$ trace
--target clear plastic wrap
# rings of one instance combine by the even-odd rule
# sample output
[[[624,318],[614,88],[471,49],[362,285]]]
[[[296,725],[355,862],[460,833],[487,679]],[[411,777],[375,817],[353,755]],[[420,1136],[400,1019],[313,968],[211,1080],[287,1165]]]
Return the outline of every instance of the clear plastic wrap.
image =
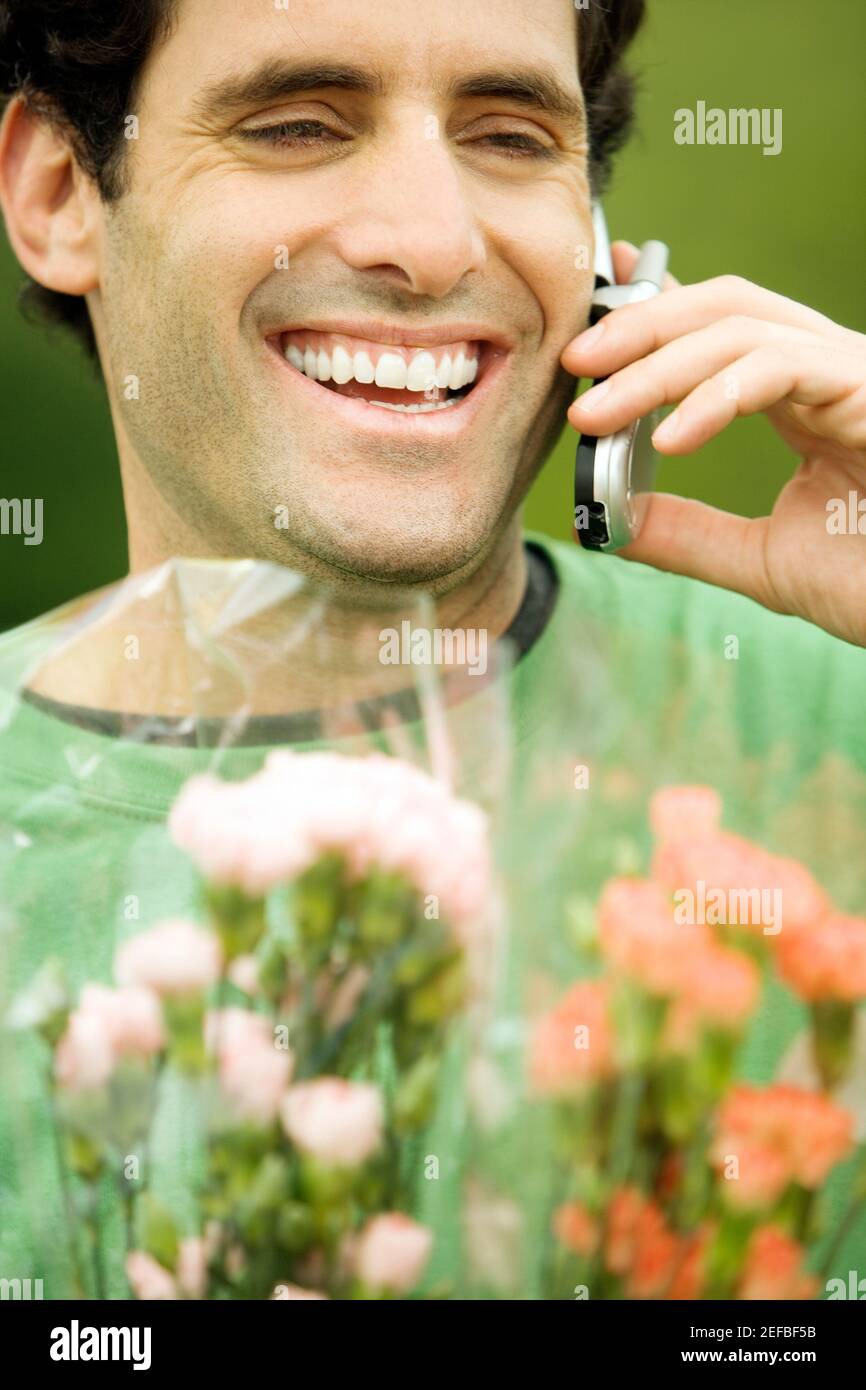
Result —
[[[782,1299],[850,1297],[851,1270],[862,1269],[866,1252],[866,781],[861,767],[835,747],[833,730],[816,727],[807,741],[791,736],[784,719],[759,729],[740,667],[694,640],[645,630],[611,631],[590,622],[551,668],[545,725],[514,775],[520,814],[507,821],[508,962],[497,1007],[468,1073],[474,1137],[465,1187],[465,1296],[486,1299]]]
[[[439,1297],[455,1288],[459,1239],[458,1153],[462,1142],[462,1036],[496,971],[502,916],[489,854],[509,777],[508,652],[503,645],[480,662],[439,633],[429,601],[393,592],[386,603],[358,604],[276,567],[245,562],[175,562],[28,626],[4,643],[1,756],[6,776],[0,812],[3,995],[0,1262],[10,1278],[41,1280],[47,1297],[302,1297],[311,1290],[337,1297],[393,1297],[423,1287]],[[357,1135],[327,1145],[343,1114]]]
[[[532,648],[518,660],[506,641],[483,649],[440,632],[432,603],[397,591],[383,602],[358,603],[283,570],[250,562],[176,562],[47,617],[0,642],[0,1276],[43,1281],[46,1297],[812,1297],[864,1259],[862,961],[865,770],[818,727],[806,745],[773,697],[693,631],[661,630],[563,605]],[[708,1143],[739,1083],[766,1090],[778,1083],[846,1112],[825,1169],[728,1221]],[[672,957],[683,964],[692,927],[672,920],[677,894],[693,889],[691,910],[707,915],[698,880],[727,890],[782,888],[786,921],[779,935],[699,922],[722,954],[709,960],[720,970],[721,1025],[708,1052],[701,1017],[665,1040],[664,1106],[656,1048],[673,1012],[671,980],[661,982],[666,931],[686,925]],[[196,959],[195,939],[159,931],[203,928],[220,940],[221,962],[207,1005],[266,1016],[271,1049],[224,1061],[221,1034],[232,1040],[236,1017],[177,1007],[170,979],[148,976],[148,951],[157,959]],[[335,1095],[301,1091],[328,1078],[378,1088],[381,1110],[358,1095],[357,1129],[367,1127],[368,1151],[342,1163],[315,1153],[309,1111]],[[93,1014],[111,1015],[115,1049],[148,1065],[112,1065],[105,1097],[98,1044],[87,1050]],[[167,1050],[131,1001],[91,990],[154,989],[173,1040]],[[575,1027],[607,1038],[602,1063],[573,1071]],[[481,815],[491,853],[481,892],[466,854]],[[675,978],[717,1022],[713,975]],[[778,1129],[788,1136],[824,1121],[829,1111],[782,1109]],[[350,774],[384,754],[422,781]],[[808,963],[838,939],[840,971],[816,982]],[[728,1222],[728,1235],[704,1270],[709,1224]],[[760,1227],[772,1230],[744,1284],[748,1242]],[[659,938],[638,939],[657,909],[668,915]],[[254,1125],[238,1125],[238,1104],[264,1107]],[[794,908],[805,882],[814,896],[805,921]],[[129,943],[144,941],[144,962],[129,971]],[[725,860],[726,835],[753,854]],[[617,1255],[606,1261],[611,1228],[625,1232]],[[88,1015],[81,1037],[70,1037],[70,1013]],[[342,1047],[357,1022],[362,1039],[352,1055]],[[599,1012],[596,982],[618,997]]]

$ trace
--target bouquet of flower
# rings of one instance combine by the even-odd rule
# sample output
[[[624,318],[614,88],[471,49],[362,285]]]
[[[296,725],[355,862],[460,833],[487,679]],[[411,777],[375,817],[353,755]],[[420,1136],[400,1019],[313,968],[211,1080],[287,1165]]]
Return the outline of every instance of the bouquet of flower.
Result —
[[[529,1005],[527,1043],[523,1051],[527,1104],[511,1131],[530,1136],[505,1174],[492,1158],[467,1184],[467,1223],[475,1255],[475,1288],[485,1297],[502,1284],[502,1271],[528,1269],[520,1243],[541,1230],[538,1284],[542,1298],[709,1299],[814,1298],[827,1273],[842,1242],[866,1207],[862,1112],[863,1057],[857,1007],[866,997],[866,919],[840,913],[804,866],[721,828],[721,798],[709,787],[673,786],[657,792],[649,808],[655,847],[648,875],[623,875],[607,881],[592,914],[577,929],[584,972],[557,998]],[[760,1086],[738,1079],[742,1054],[763,1009],[791,1004],[791,994],[807,1006],[810,1027],[773,1084]],[[850,1171],[848,1206],[836,1230],[829,1229],[823,1197],[828,1178],[845,1161]],[[504,1139],[488,1101],[497,1070],[487,1058],[480,1115],[501,1153]]]
[[[274,752],[261,771],[242,783],[200,776],[187,783],[169,818],[171,836],[196,864],[204,885],[201,920],[163,920],[120,943],[114,962],[115,984],[88,983],[74,1001],[51,962],[13,1004],[12,1026],[37,1028],[50,1048],[49,1071],[76,1296],[107,1296],[104,1187],[113,1188],[124,1216],[123,1265],[132,1294],[144,1299],[388,1298],[410,1296],[421,1282],[434,1234],[413,1215],[421,1160],[416,1142],[436,1108],[440,1070],[457,1021],[464,1016],[490,900],[490,856],[485,815],[420,771],[392,757]]]

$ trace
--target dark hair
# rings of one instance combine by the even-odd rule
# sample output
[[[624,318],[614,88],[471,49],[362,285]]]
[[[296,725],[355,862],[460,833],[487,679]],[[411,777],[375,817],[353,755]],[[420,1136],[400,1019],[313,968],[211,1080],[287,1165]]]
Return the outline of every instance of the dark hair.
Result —
[[[80,167],[94,180],[105,202],[115,201],[124,193],[125,118],[134,111],[138,78],[151,49],[169,34],[178,0],[0,0],[0,108],[16,93],[21,93],[32,110],[66,129]],[[646,0],[589,0],[587,8],[577,8],[579,72],[587,107],[590,137],[589,173],[594,193],[602,192],[609,177],[613,156],[629,136],[634,110],[634,78],[623,69],[624,53],[644,18]],[[21,308],[29,316],[72,328],[92,357],[97,358],[95,338],[84,298],[51,291],[28,278],[21,295]]]

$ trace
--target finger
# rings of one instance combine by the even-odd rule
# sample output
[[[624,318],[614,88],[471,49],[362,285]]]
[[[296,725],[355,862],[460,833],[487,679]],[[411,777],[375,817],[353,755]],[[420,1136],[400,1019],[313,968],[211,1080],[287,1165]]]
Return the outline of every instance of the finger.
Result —
[[[611,252],[617,284],[627,283],[630,279],[640,254],[639,248],[626,240],[619,240],[612,243]],[[669,272],[665,275],[663,290],[667,291],[681,287],[680,282]]]
[[[605,376],[628,362],[644,356],[676,338],[697,330],[720,318],[740,315],[809,331],[826,340],[831,340],[851,351],[866,353],[866,336],[841,327],[824,316],[793,301],[734,276],[724,276],[697,284],[684,286],[641,303],[621,306],[607,314],[599,323],[570,342],[561,356],[562,365],[575,375],[589,377]]]
[[[568,417],[578,430],[590,428],[596,434],[612,433],[659,406],[682,401],[702,383],[716,376],[757,348],[779,342],[815,349],[832,360],[836,355],[810,333],[742,316],[734,316],[672,341],[649,355],[614,372],[599,386],[581,396],[569,409]],[[739,389],[739,379],[729,373],[722,382],[725,393],[732,399]]]
[[[654,447],[670,456],[693,452],[721,432],[734,419],[764,411],[781,401],[810,408],[802,423],[817,436],[854,450],[866,448],[866,375],[862,359],[818,345],[795,345],[779,342],[761,345],[720,373],[700,383],[661,424],[653,436]]]
[[[618,552],[623,558],[648,564],[656,568],[696,579],[743,594],[778,612],[785,611],[772,589],[764,560],[764,551],[768,518],[745,518],[691,499],[669,494],[658,493],[651,496],[641,533],[637,539]]]
[[[681,401],[702,382],[738,360],[755,347],[791,330],[759,320],[736,316],[720,320],[704,328],[674,340],[639,360],[611,373],[601,386],[587,392],[571,405],[568,414],[575,427],[585,429],[590,425],[595,434],[610,434],[660,406]],[[803,340],[814,341],[811,335],[802,334]]]

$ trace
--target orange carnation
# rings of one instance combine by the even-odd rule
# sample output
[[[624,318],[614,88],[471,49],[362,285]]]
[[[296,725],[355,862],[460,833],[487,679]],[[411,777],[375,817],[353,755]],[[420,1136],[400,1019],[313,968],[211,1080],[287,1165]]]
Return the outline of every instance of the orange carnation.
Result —
[[[747,1259],[736,1297],[746,1301],[781,1300],[787,1301],[811,1299],[816,1295],[818,1279],[802,1270],[803,1251],[800,1245],[777,1229],[767,1226],[756,1231],[751,1240]]]
[[[676,924],[673,908],[657,885],[639,878],[619,878],[609,882],[602,893],[598,915],[600,948],[614,970],[635,980],[653,995],[668,996],[681,992],[687,982],[691,956],[712,944],[712,937],[707,927]]]
[[[725,1183],[725,1192],[730,1204],[749,1209],[774,1203],[791,1181],[811,1190],[820,1186],[833,1166],[849,1153],[853,1145],[853,1115],[820,1093],[779,1085],[761,1089],[743,1084],[734,1088],[719,1109],[715,1134],[710,1151],[711,1162],[721,1171],[732,1157],[737,1160],[738,1173]]]
[[[558,1207],[554,1214],[552,1223],[555,1236],[563,1246],[577,1254],[587,1258],[593,1255],[598,1246],[600,1235],[599,1220],[583,1204],[576,1202],[569,1202]]]
[[[578,982],[574,985],[555,1008],[540,1019],[535,1028],[529,1051],[529,1067],[531,1083],[536,1092],[546,1095],[567,1095],[594,1081],[610,1076],[614,1070],[613,1038],[609,1018],[609,986],[604,980]]]
[[[866,919],[843,915],[829,915],[808,931],[782,932],[776,946],[776,958],[780,975],[799,996],[808,1001],[831,999],[852,1003],[866,997]]]
[[[775,903],[777,893],[783,931],[795,932],[812,926],[826,916],[830,907],[829,900],[807,869],[795,860],[773,855],[745,838],[728,832],[710,831],[661,843],[654,855],[651,868],[652,878],[664,892],[672,894],[687,891],[699,896],[698,884],[703,884],[705,897],[721,892],[732,906],[736,903],[742,912],[753,899],[756,907],[765,901]],[[737,925],[762,925],[755,922],[741,922]]]
[[[700,1299],[705,1291],[705,1274],[704,1263],[716,1229],[711,1223],[707,1223],[682,1242],[677,1268],[666,1293],[666,1298],[671,1301],[692,1300]]]
[[[753,961],[737,951],[713,946],[696,953],[686,961],[682,995],[672,1003],[665,1024],[663,1044],[666,1051],[683,1052],[692,1049],[706,1027],[733,1033],[739,1031],[753,1012],[758,1001],[760,988],[760,973]]]
[[[609,1205],[605,1238],[605,1264],[609,1271],[623,1278],[626,1297],[636,1299],[658,1298],[662,1296],[670,1283],[676,1268],[679,1246],[678,1238],[667,1226],[663,1213],[655,1202],[633,1187],[623,1187],[615,1193]]]

